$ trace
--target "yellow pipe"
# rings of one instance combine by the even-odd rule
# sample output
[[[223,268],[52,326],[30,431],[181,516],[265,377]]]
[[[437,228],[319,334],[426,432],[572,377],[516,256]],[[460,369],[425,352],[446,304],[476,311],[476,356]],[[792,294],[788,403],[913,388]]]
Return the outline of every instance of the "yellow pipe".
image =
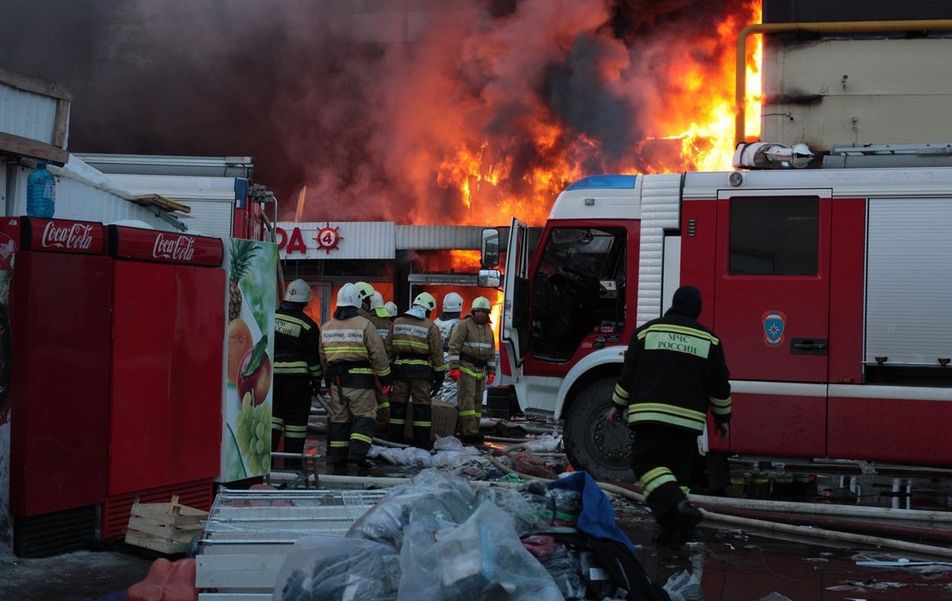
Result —
[[[952,30],[952,19],[935,20],[873,21],[839,22],[805,22],[754,24],[746,26],[738,35],[737,44],[735,95],[735,146],[744,141],[745,135],[746,81],[746,40],[750,35],[761,34],[799,32],[822,33],[885,33],[919,31],[933,31]]]

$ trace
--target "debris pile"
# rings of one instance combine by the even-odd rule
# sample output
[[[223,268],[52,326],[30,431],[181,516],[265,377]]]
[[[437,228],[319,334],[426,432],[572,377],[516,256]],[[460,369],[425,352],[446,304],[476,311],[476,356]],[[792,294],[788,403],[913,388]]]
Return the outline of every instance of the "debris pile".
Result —
[[[635,547],[615,523],[610,502],[586,473],[573,474],[544,486],[535,482],[517,489],[509,486],[475,486],[463,479],[435,469],[425,469],[408,484],[397,487],[353,524],[344,541],[334,537],[308,537],[295,544],[278,576],[273,597],[276,601],[372,601],[528,600],[592,599],[687,600],[699,598],[698,576],[681,572],[666,587],[650,582],[633,553]]]

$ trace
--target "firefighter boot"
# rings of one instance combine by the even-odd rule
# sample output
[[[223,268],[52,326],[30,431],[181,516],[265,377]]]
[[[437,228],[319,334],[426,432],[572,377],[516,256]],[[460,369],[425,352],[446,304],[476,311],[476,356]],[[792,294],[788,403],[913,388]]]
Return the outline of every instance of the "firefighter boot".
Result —
[[[694,533],[694,529],[703,519],[703,513],[696,507],[690,503],[688,499],[684,499],[678,503],[676,510],[676,528],[679,541],[685,542],[693,537]]]

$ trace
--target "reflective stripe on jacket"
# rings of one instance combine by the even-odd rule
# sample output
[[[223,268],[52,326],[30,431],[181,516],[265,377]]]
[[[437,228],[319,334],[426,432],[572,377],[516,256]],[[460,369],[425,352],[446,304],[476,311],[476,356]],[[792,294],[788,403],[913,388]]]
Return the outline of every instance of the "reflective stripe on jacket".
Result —
[[[613,403],[622,408],[627,408],[628,424],[660,423],[696,431],[703,430],[709,409],[717,423],[729,421],[731,416],[731,401],[729,377],[721,342],[711,331],[689,317],[670,311],[666,316],[646,323],[634,333],[626,354],[623,372],[613,391]]]
[[[489,324],[477,324],[471,316],[466,316],[456,327],[450,342],[447,358],[450,369],[457,369],[477,379],[483,378],[486,373],[496,373],[496,354],[494,334]]]
[[[300,309],[281,309],[275,312],[274,335],[274,356],[273,370],[275,375],[307,375],[314,379],[319,379],[322,375],[322,368],[319,353],[319,326]]]
[[[394,377],[403,380],[431,380],[434,372],[441,372],[447,369],[443,356],[442,345],[439,330],[429,319],[421,319],[405,313],[393,322],[393,336],[391,350],[393,359]]]
[[[386,351],[374,325],[364,317],[355,316],[345,319],[333,319],[325,323],[321,332],[320,357],[326,371],[330,377],[350,377],[354,382],[361,382],[360,388],[370,388],[366,384],[371,381],[374,374],[384,385],[390,382],[390,366]]]

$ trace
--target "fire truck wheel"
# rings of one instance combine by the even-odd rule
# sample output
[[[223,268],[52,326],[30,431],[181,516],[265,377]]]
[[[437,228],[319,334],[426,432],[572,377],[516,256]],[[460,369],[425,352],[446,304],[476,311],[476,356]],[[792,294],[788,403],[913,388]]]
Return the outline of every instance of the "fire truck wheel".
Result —
[[[605,425],[605,416],[612,407],[611,397],[615,379],[604,378],[591,383],[571,400],[564,414],[565,446],[568,458],[574,468],[587,470],[597,480],[635,481],[631,466],[631,455],[633,443],[633,435],[622,419],[610,425]]]

